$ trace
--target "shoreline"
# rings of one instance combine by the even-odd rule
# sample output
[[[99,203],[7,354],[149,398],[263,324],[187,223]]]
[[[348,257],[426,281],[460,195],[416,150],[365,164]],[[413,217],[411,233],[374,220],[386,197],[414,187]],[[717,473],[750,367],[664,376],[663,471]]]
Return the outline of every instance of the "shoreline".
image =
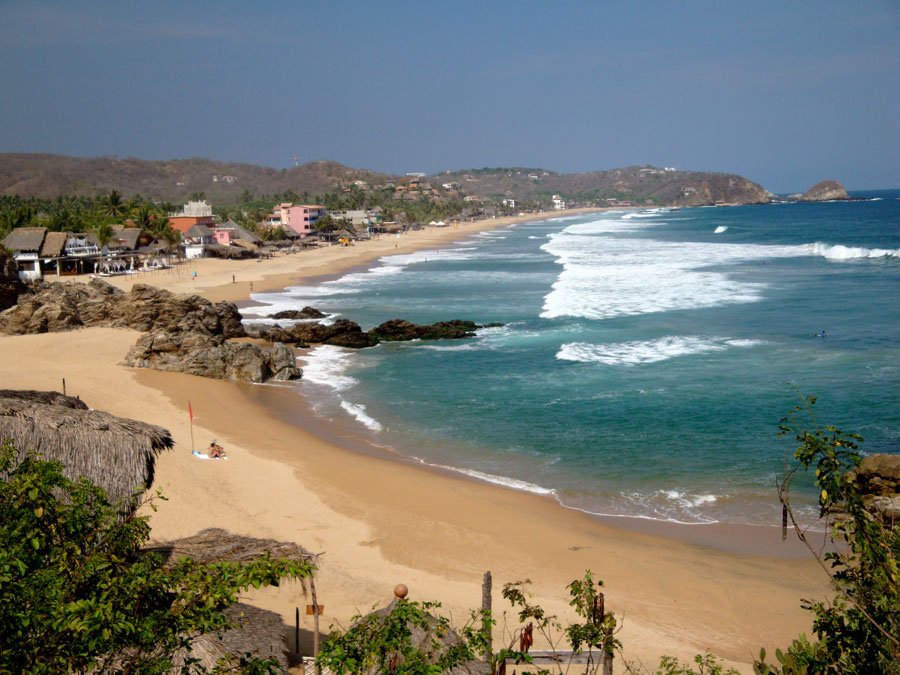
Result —
[[[244,534],[293,541],[324,554],[317,584],[326,612],[323,628],[336,619],[346,626],[352,614],[388,603],[394,583],[407,583],[414,599],[439,600],[458,622],[480,603],[481,574],[491,569],[496,585],[531,576],[536,600],[565,619],[571,617],[564,586],[589,568],[605,582],[609,607],[625,622],[621,637],[627,657],[653,666],[664,653],[689,661],[696,653],[710,651],[745,673],[760,647],[783,647],[811,626],[811,615],[800,608],[801,597],[821,597],[828,592],[828,581],[810,558],[783,559],[729,551],[658,532],[619,527],[559,505],[555,500],[417,466],[413,461],[395,461],[354,451],[350,443],[330,440],[326,421],[307,416],[288,424],[275,412],[272,397],[300,396],[286,387],[209,380],[181,374],[124,368],[117,365],[138,333],[112,329],[87,329],[71,333],[0,338],[0,357],[9,387],[57,390],[60,376],[92,407],[167,427],[177,446],[157,460],[156,482],[171,499],[152,516],[153,538],[168,539],[191,535],[206,527],[220,527]],[[481,221],[395,244],[383,241],[311,259],[312,250],[250,265],[243,261],[210,261],[194,281],[185,274],[135,279],[111,278],[119,288],[145,282],[179,292],[195,292],[213,300],[246,300],[251,279],[255,290],[272,290],[311,277],[339,275],[355,265],[375,262],[382,256],[436,247],[473,233],[518,222],[516,218]],[[251,602],[278,612],[292,626],[294,607],[307,603],[297,587],[252,592]],[[227,462],[198,462],[190,456],[192,436],[201,448],[211,436],[219,439],[230,455]],[[713,538],[729,535],[746,548],[748,533],[727,526]],[[535,214],[531,220],[574,215],[569,213]],[[196,415],[192,429],[186,412],[189,400]],[[302,628],[311,630],[311,620],[302,618]]]

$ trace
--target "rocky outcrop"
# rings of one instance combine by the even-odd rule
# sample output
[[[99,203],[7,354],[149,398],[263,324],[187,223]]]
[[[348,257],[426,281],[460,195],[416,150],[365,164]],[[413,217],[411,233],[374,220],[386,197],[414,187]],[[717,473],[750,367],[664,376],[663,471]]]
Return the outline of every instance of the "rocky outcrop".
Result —
[[[318,319],[325,318],[327,315],[319,310],[308,306],[300,310],[287,310],[276,313],[270,317],[272,318],[277,319]]]
[[[97,278],[87,284],[69,283],[43,283],[35,285],[34,292],[20,296],[18,305],[0,313],[0,334],[16,335],[64,331],[93,326],[128,328],[145,333],[126,355],[124,365],[180,372],[207,377],[257,382],[295,379],[301,375],[292,351],[283,344],[276,344],[270,352],[252,344],[229,342],[230,338],[245,337],[241,316],[233,304],[224,302],[214,304],[198,296],[179,295],[137,283],[128,294]]]
[[[900,523],[900,455],[874,454],[865,457],[851,476],[862,495],[863,505],[877,516],[884,522]]]
[[[302,372],[297,368],[294,354],[285,344],[277,343],[271,354],[250,343],[229,342],[221,335],[211,335],[198,332],[158,331],[144,334],[127,354],[122,365],[185,373],[205,377],[220,379],[232,379],[258,383],[270,380],[289,380],[299,378]]]
[[[315,344],[324,344],[357,348],[363,348],[376,345],[379,341],[363,331],[357,323],[342,319],[338,319],[332,324],[326,325],[318,323],[300,323],[287,327],[259,324],[249,324],[244,328],[248,336],[272,342],[297,343],[302,345]]]
[[[185,332],[197,331],[213,335],[220,334],[227,338],[245,336],[238,311],[233,304],[223,302],[214,304],[198,296],[183,296],[137,283],[128,294],[97,278],[87,284],[73,283],[40,283],[35,285],[33,293],[21,296],[17,305],[0,313],[0,334],[15,335],[64,331],[82,327],[95,326],[129,328],[143,332],[163,330]]]
[[[26,288],[19,278],[17,264],[4,248],[0,246],[0,312],[15,305],[17,302],[19,295],[25,292]]]
[[[419,325],[400,319],[396,319],[383,323],[369,331],[370,335],[382,341],[405,341],[419,339],[425,340],[466,338],[475,336],[475,330],[480,327],[470,321],[454,320],[446,322],[440,322],[430,325]]]
[[[249,336],[265,340],[306,345],[311,344],[323,344],[355,348],[371,347],[382,341],[397,341],[473,338],[476,331],[480,326],[470,321],[454,320],[427,325],[420,325],[400,319],[396,319],[383,323],[367,332],[363,332],[358,324],[344,319],[339,319],[332,324],[328,325],[317,323],[300,323],[287,327],[258,324],[249,324],[244,328]]]
[[[831,180],[826,180],[818,183],[799,196],[799,201],[810,202],[814,202],[838,200],[848,200],[850,197],[845,189],[839,182]]]

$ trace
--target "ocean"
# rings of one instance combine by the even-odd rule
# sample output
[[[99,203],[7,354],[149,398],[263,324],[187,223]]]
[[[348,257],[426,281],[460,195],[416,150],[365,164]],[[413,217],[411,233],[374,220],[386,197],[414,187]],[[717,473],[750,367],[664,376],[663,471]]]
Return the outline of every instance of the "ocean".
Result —
[[[309,305],[369,328],[397,316],[420,324],[456,318],[505,325],[479,330],[475,339],[386,344],[360,351],[317,346],[299,359],[305,373],[296,391],[328,423],[414,461],[506,487],[542,494],[589,514],[685,523],[744,523],[781,525],[775,482],[794,450],[793,438],[778,438],[778,423],[806,394],[819,398],[813,409],[819,422],[863,435],[865,452],[900,452],[900,190],[855,193],[865,201],[604,212],[534,221],[480,233],[441,249],[386,257],[370,267],[325,282],[252,295],[256,306],[242,310],[250,319]],[[803,517],[812,522],[816,509],[811,477],[800,477],[793,497]]]

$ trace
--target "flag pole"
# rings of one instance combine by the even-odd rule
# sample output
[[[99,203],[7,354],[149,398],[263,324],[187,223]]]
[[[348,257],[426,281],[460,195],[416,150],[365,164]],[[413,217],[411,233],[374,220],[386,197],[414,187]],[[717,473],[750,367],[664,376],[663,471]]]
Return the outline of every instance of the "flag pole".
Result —
[[[192,407],[189,400],[189,409],[190,427],[191,441],[191,445],[192,455],[194,452],[194,448],[193,425],[193,420],[194,416],[193,414]]]

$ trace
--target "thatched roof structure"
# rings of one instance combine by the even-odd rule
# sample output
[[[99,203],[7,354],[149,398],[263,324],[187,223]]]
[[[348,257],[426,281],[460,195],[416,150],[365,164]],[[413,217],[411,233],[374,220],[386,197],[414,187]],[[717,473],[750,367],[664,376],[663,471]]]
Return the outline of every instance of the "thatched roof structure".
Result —
[[[186,232],[184,237],[189,238],[214,237],[214,234],[212,230],[204,224],[200,223],[195,223]]]
[[[133,228],[121,227],[115,229],[113,238],[110,240],[109,245],[110,250],[123,251],[135,251],[139,248],[139,243],[142,232],[141,228]]]
[[[268,553],[274,558],[316,562],[318,557],[297,544],[269,539],[261,539],[238,535],[219,528],[209,528],[189,537],[169,542],[158,542],[145,549],[162,555],[165,569],[172,567],[182,558],[186,557],[205,565],[226,562],[247,563]],[[280,615],[239,602],[226,611],[234,623],[242,627],[227,631],[220,636],[203,634],[194,641],[191,656],[198,659],[209,669],[226,653],[239,654],[253,651],[262,657],[274,656],[279,662],[282,672],[287,672],[288,663],[285,654],[288,650],[285,639],[289,627],[284,624]],[[305,593],[305,580],[300,580]],[[185,653],[177,656],[183,660]]]
[[[461,640],[460,636],[450,628],[444,628],[437,618],[427,613],[427,629],[417,625],[409,626],[410,632],[410,642],[413,647],[426,651],[431,651],[433,641],[438,642],[438,654],[442,653],[451,647],[458,644]],[[481,660],[472,660],[457,666],[449,671],[453,675],[489,675],[491,671],[491,665]],[[384,607],[371,613],[359,620],[355,626],[372,621],[382,625],[387,617],[392,613],[397,604],[406,601],[401,599],[395,598],[391,603]],[[366,675],[385,675],[374,667],[368,671]]]
[[[229,219],[216,229],[225,229],[233,232],[232,237],[242,239],[258,246],[264,241],[257,235],[230,219]]]
[[[237,246],[230,246],[219,244],[207,244],[205,248],[209,252],[218,257],[229,258],[240,258],[249,256],[250,254],[248,250]]]
[[[288,649],[286,638],[289,628],[283,621],[279,614],[243,603],[237,603],[224,611],[237,627],[220,634],[205,634],[198,637],[193,641],[189,657],[199,659],[201,665],[211,671],[218,660],[227,654],[239,655],[250,652],[262,658],[275,657],[279,664],[278,672],[287,674],[289,665],[286,653]],[[185,649],[174,655],[173,660],[176,670],[182,666],[188,654]]]
[[[60,257],[63,253],[69,234],[65,232],[47,232],[40,253],[41,257]]]
[[[43,227],[20,227],[12,230],[2,242],[3,245],[14,253],[31,252],[39,254],[48,228]]]
[[[105,489],[111,503],[126,502],[132,498],[136,489],[150,487],[153,481],[156,455],[174,445],[170,433],[161,427],[114,416],[106,412],[70,407],[51,393],[46,393],[53,402],[41,402],[41,396],[0,397],[0,441],[12,440],[18,451],[16,465],[32,450],[49,459],[61,461],[65,465],[64,474],[73,479],[84,477]]]
[[[161,555],[166,566],[173,566],[179,558],[188,557],[199,563],[210,564],[221,562],[235,562],[246,563],[263,556],[266,552],[270,552],[273,558],[310,561],[315,562],[316,556],[297,544],[290,542],[283,542],[272,539],[261,539],[235,534],[219,528],[208,528],[192,536],[168,542],[155,542],[147,550],[155,552]]]
[[[15,399],[50,405],[57,405],[77,409],[88,410],[88,407],[80,398],[67,396],[54,391],[16,390],[0,390],[0,399],[6,398]]]

